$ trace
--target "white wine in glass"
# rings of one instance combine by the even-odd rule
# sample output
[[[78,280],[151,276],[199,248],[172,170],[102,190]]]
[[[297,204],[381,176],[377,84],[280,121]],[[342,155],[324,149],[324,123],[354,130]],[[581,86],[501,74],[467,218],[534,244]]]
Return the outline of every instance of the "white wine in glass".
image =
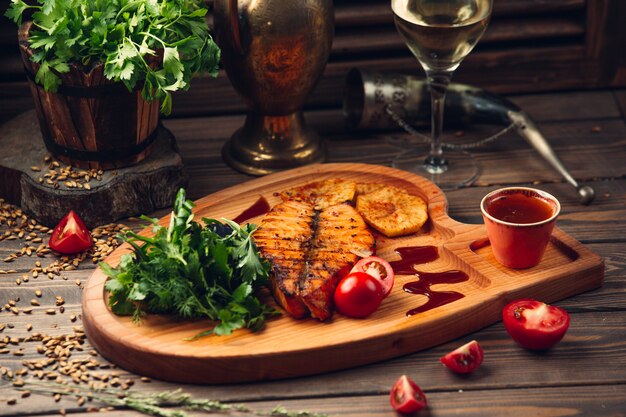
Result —
[[[453,72],[471,51],[484,33],[490,18],[492,9],[492,0],[391,0],[396,27],[407,45],[425,70],[431,94],[431,142],[429,150],[414,149],[401,154],[393,161],[393,165],[401,169],[423,174],[430,174],[434,182],[444,189],[456,188],[470,183],[478,176],[478,167],[475,161],[468,153],[460,151],[448,151],[444,154],[441,143],[441,135],[443,124],[443,112],[445,96]]]

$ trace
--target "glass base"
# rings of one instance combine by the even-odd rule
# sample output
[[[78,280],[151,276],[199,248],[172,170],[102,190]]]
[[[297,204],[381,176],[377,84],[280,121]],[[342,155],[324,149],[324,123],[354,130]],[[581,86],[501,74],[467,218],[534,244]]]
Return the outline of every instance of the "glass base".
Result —
[[[437,165],[428,164],[430,146],[425,146],[412,149],[401,153],[392,161],[392,167],[411,172],[422,176],[429,179],[443,190],[451,190],[471,185],[476,180],[480,173],[480,168],[478,163],[470,153],[462,150],[458,150],[444,149],[443,158],[446,163]]]

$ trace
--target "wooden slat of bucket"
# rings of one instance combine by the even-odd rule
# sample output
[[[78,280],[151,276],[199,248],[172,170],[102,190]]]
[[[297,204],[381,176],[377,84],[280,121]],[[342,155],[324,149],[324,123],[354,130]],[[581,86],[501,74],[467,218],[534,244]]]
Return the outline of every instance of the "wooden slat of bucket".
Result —
[[[42,133],[57,145],[72,150],[94,152],[95,157],[88,161],[71,155],[56,154],[63,162],[84,168],[117,168],[138,163],[150,153],[151,146],[136,153],[110,161],[98,161],[98,153],[104,153],[140,145],[143,141],[148,140],[158,125],[159,113],[158,103],[146,103],[141,97],[139,91],[128,92],[125,86],[113,82],[104,77],[104,64],[98,64],[87,71],[80,66],[71,64],[69,73],[60,74],[63,87],[74,88],[111,86],[115,89],[104,92],[101,96],[95,96],[71,93],[63,94],[62,90],[57,93],[46,92],[42,86],[35,85],[31,88],[36,105]],[[20,28],[19,34],[22,57],[27,70],[34,74],[38,69],[38,65],[30,60],[32,53],[28,44],[29,22]]]

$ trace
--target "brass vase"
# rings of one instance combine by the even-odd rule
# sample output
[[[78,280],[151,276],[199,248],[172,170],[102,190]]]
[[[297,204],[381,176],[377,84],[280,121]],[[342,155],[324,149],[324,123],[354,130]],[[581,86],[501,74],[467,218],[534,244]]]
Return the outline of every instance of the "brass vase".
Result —
[[[254,175],[261,175],[325,160],[326,151],[323,143],[315,132],[307,126],[300,109],[321,76],[329,56],[334,30],[333,0],[214,0],[214,21],[216,40],[222,51],[222,63],[231,82],[250,109],[244,124],[225,144],[222,151],[225,161],[237,170]]]

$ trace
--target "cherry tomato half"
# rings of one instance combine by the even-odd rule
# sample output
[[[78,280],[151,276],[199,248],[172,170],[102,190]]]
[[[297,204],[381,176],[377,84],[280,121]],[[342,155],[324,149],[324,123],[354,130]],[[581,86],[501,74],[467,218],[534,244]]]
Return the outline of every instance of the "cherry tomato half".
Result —
[[[363,318],[368,316],[376,310],[380,305],[383,299],[383,290],[380,281],[368,274],[361,272],[357,272],[349,274],[340,281],[334,294],[334,302],[337,309],[343,315],[354,318]]]
[[[55,251],[64,254],[72,254],[84,251],[93,245],[90,233],[78,215],[72,209],[66,216],[62,218],[58,225],[54,229],[49,242],[49,247]]]
[[[394,410],[401,413],[408,414],[416,412],[427,406],[427,400],[425,395],[417,384],[405,375],[402,375],[393,386],[390,392],[390,403]]]
[[[375,256],[369,256],[358,261],[352,269],[351,272],[363,272],[368,274],[379,280],[381,282],[383,290],[383,296],[385,297],[390,293],[394,283],[394,272],[390,264],[383,259]]]
[[[503,323],[510,336],[520,345],[525,348],[535,350],[544,350],[548,349],[560,341],[566,333],[570,323],[570,316],[566,311],[558,307],[548,305],[544,303],[531,299],[521,299],[512,302],[505,306],[502,312]]]
[[[450,352],[441,358],[440,361],[451,370],[457,373],[464,374],[472,372],[482,364],[484,356],[484,353],[482,348],[476,340],[472,340],[472,341]]]

